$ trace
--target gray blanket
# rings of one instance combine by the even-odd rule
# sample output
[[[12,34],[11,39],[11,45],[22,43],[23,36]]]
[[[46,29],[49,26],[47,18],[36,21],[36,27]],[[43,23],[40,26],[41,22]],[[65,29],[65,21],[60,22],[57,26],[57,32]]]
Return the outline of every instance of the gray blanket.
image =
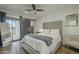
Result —
[[[47,46],[50,46],[52,42],[53,38],[51,37],[39,35],[31,34],[29,34],[27,35],[38,40],[41,40],[47,44]]]

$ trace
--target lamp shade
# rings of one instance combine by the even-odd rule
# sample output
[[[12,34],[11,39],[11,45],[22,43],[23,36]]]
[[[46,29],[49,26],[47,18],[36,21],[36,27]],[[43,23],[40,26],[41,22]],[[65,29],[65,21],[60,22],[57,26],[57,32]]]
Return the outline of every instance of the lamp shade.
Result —
[[[43,29],[38,30],[41,32],[43,32]]]

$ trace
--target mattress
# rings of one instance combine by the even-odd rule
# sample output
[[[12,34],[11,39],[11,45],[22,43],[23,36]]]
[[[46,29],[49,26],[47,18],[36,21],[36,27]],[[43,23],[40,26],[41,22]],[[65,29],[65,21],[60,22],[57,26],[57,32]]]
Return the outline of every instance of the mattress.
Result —
[[[28,45],[27,46],[24,42],[22,45],[21,43],[21,47],[30,54],[41,54],[39,53],[33,49]],[[55,54],[58,49],[61,45],[61,41],[59,41],[59,42],[55,44],[52,46],[54,48],[49,47],[50,51],[50,54]],[[51,48],[51,49],[50,50],[50,48]]]
[[[60,46],[61,45],[61,37],[55,36],[53,37],[53,40],[52,43],[54,43],[49,46],[46,46],[45,43],[44,46],[42,45],[42,43],[41,44],[43,47],[42,50],[43,51],[42,54],[49,54],[49,53],[55,53]],[[21,47],[23,47],[25,50],[28,51],[30,54],[39,54],[39,52],[31,47],[30,45],[28,45],[28,42],[27,43],[21,43]],[[38,47],[37,48],[39,47],[39,44],[38,43],[40,43],[38,41],[36,42],[37,44],[36,44]],[[31,41],[30,43],[35,43],[35,42],[33,42],[34,40]],[[34,44],[32,44],[32,46],[35,46]],[[48,52],[50,52],[48,53]],[[28,39],[29,39],[29,38]],[[29,41],[29,40],[28,40]],[[37,42],[38,42],[38,43]],[[38,45],[37,44],[38,44]]]

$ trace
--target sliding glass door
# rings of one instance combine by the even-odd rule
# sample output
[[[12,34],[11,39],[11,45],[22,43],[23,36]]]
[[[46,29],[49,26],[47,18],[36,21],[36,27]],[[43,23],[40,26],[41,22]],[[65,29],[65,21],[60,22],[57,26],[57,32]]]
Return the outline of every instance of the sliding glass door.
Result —
[[[16,25],[16,21],[11,19],[6,19],[6,22],[9,24],[11,36],[13,35],[17,35],[16,34],[15,28],[17,27],[15,27]]]
[[[16,18],[13,18],[10,17],[6,18],[6,23],[8,23],[10,28],[10,32],[13,40],[15,40],[19,39],[18,36],[20,34],[16,34],[19,32],[17,24],[18,25],[19,24]],[[18,31],[17,32],[17,30],[18,30]]]

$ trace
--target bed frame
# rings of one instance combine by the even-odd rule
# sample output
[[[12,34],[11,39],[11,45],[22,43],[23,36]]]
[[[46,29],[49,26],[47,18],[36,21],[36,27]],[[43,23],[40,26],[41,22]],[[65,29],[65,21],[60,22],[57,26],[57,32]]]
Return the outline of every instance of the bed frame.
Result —
[[[62,27],[63,27],[62,21],[45,22],[43,23],[43,29],[60,29],[60,35],[61,35],[61,39],[63,36],[62,36]],[[59,42],[57,48],[55,49],[56,51],[55,52],[57,51],[58,48],[60,47],[61,44]],[[27,47],[27,49],[30,49],[30,52],[33,49],[30,47],[28,45],[26,46]],[[35,54],[39,54],[36,51]],[[34,54],[34,51],[33,54]],[[23,45],[24,46],[24,45]],[[24,47],[23,47],[24,48]]]

